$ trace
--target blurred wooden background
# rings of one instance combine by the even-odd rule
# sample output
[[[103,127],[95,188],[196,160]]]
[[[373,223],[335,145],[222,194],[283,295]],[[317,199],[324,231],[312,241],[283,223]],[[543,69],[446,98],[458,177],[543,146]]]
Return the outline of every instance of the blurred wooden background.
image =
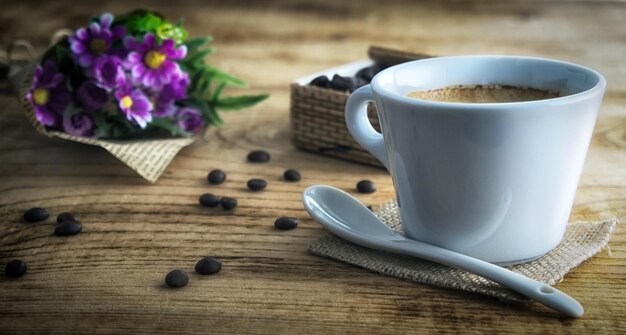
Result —
[[[29,272],[17,281],[0,274],[0,333],[129,333],[140,334],[169,333],[409,333],[413,332],[498,333],[626,333],[626,229],[620,224],[609,243],[611,254],[605,250],[567,275],[557,287],[577,298],[587,309],[582,319],[563,319],[540,307],[528,309],[504,305],[487,298],[439,289],[386,277],[306,253],[308,242],[326,233],[308,217],[300,202],[300,192],[308,185],[324,182],[352,192],[357,181],[366,177],[378,183],[378,193],[357,196],[365,202],[376,205],[394,196],[390,178],[385,171],[296,151],[289,141],[289,82],[303,75],[364,57],[370,44],[440,55],[493,53],[530,55],[567,60],[594,68],[607,76],[608,86],[570,220],[626,219],[626,3],[619,1],[379,1],[349,2],[320,0],[316,1],[152,1],[149,6],[174,19],[182,16],[191,35],[213,34],[217,51],[209,60],[250,82],[249,92],[270,92],[271,99],[252,109],[224,114],[226,127],[212,129],[203,140],[182,151],[155,185],[150,185],[105,152],[97,148],[45,138],[35,133],[11,96],[0,97],[0,266],[16,257],[28,262]],[[0,12],[0,46],[19,38],[30,40],[40,52],[45,50],[52,31],[84,25],[88,16],[107,11],[119,13],[145,5],[138,1],[75,2],[65,1],[3,1]],[[84,223],[84,233],[70,238],[51,237],[52,223],[26,225],[20,221],[25,208],[44,206],[52,212],[75,211]],[[189,286],[176,291],[162,287],[165,274],[174,267],[193,272],[194,263],[205,254],[223,258],[223,273],[206,278],[191,274]],[[231,213],[197,207],[197,197],[206,191],[239,198],[240,206]],[[271,162],[261,167],[244,163],[248,150],[264,148],[274,155]],[[272,228],[273,219],[286,214],[303,220],[296,230],[281,233]],[[228,173],[228,182],[216,188],[206,185],[206,172],[219,167]],[[271,183],[264,193],[245,192],[246,179],[263,176]],[[286,167],[299,168],[303,181],[289,185],[278,180]]]

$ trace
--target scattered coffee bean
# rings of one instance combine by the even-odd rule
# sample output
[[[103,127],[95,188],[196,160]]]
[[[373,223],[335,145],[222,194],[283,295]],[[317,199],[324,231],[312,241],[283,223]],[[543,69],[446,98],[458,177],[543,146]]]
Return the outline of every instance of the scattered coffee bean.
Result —
[[[301,177],[299,172],[297,170],[293,169],[286,169],[288,170],[284,171],[283,176],[285,180],[293,182],[300,181]]]
[[[345,77],[335,74],[331,82],[331,88],[342,91],[348,91],[352,92],[355,88],[356,87],[356,83],[354,79],[350,77]]]
[[[176,269],[171,271],[167,274],[165,278],[165,282],[169,287],[176,288],[186,286],[189,280],[188,275],[185,271],[180,270]]]
[[[71,221],[79,222],[79,221],[76,216],[75,216],[71,213],[67,212],[63,212],[57,216],[56,221],[59,224],[64,222]]]
[[[195,266],[195,270],[197,273],[205,275],[219,273],[222,267],[222,262],[218,259],[214,257],[205,257],[198,261]]]
[[[274,224],[275,228],[282,230],[287,230],[292,229],[297,227],[298,223],[298,221],[292,218],[288,217],[281,217],[275,220]]]
[[[256,150],[250,152],[247,157],[247,160],[250,162],[260,163],[267,162],[270,160],[270,154],[265,151],[261,150]]]
[[[17,259],[15,259],[11,261],[5,266],[5,274],[9,277],[17,278],[22,276],[27,270],[27,267],[25,262],[21,260]]]
[[[372,206],[373,205],[368,205],[367,208],[371,211],[373,212],[374,210]]]
[[[219,205],[220,203],[220,198],[214,194],[206,193],[202,195],[201,195],[199,199],[199,204],[205,207],[215,207]]]
[[[75,235],[81,232],[82,228],[81,224],[75,221],[66,221],[59,224],[55,227],[54,234],[58,236],[66,236]]]
[[[263,179],[256,178],[248,180],[247,185],[248,189],[252,191],[260,191],[266,188],[267,184],[267,182]]]
[[[315,78],[310,82],[310,85],[317,86],[323,88],[330,88],[331,84],[331,82],[326,75],[322,75]]]
[[[368,180],[362,180],[357,183],[356,187],[359,193],[373,193],[376,191],[376,187],[374,183],[372,181]]]
[[[46,220],[49,216],[48,211],[42,208],[36,207],[28,210],[24,213],[23,217],[25,221],[30,222],[36,222]]]
[[[355,78],[355,83],[354,88],[349,92],[351,93],[357,89],[368,84],[370,82],[365,80],[361,78]]]
[[[210,184],[220,184],[224,182],[226,178],[226,175],[224,171],[220,169],[214,169],[208,174],[207,179]]]
[[[237,205],[237,200],[233,198],[231,198],[225,197],[220,200],[220,205],[223,209],[228,210],[230,210],[236,207]]]

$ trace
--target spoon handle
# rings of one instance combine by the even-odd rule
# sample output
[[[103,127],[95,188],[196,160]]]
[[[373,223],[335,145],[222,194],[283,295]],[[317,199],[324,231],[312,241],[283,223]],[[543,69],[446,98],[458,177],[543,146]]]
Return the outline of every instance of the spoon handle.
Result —
[[[569,317],[581,317],[584,313],[584,308],[578,301],[561,291],[548,285],[496,265],[471,257],[442,248],[417,241],[406,239],[395,240],[393,244],[386,244],[385,248],[389,251],[395,252],[424,259],[470,272],[491,280],[509,288],[519,293],[535,300]]]

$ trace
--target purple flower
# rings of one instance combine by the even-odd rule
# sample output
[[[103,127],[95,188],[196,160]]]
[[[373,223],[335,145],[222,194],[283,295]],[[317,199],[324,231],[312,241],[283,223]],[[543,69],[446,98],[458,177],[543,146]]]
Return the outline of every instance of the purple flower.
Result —
[[[185,107],[178,109],[175,115],[175,119],[177,120],[179,127],[183,130],[187,132],[195,132],[201,128],[202,124],[202,119],[198,110],[194,108],[190,107]]]
[[[86,28],[80,28],[72,35],[69,38],[70,47],[79,64],[83,67],[88,67],[99,57],[104,54],[111,53],[118,53],[120,50],[112,50],[111,47],[113,41],[122,37],[125,33],[125,27],[120,25],[111,29],[111,25],[113,21],[113,15],[109,13],[105,13],[100,16],[99,22],[93,22]]]
[[[117,88],[115,92],[115,96],[118,101],[119,107],[126,115],[128,120],[133,120],[137,122],[141,128],[145,128],[148,122],[152,122],[152,117],[151,112],[153,108],[152,104],[146,96],[140,89],[134,88],[131,82],[127,79],[125,74],[121,73],[117,79]]]
[[[124,62],[124,67],[131,71],[131,76],[135,84],[142,84],[143,86],[159,90],[165,85],[171,82],[173,78],[180,76],[182,71],[177,63],[172,60],[185,58],[187,51],[186,45],[182,45],[176,48],[174,40],[170,38],[164,39],[159,46],[153,33],[149,33],[144,36],[143,43],[130,36],[124,39],[124,45],[131,51],[126,58]]]
[[[92,75],[96,80],[96,84],[100,87],[108,91],[114,90],[117,84],[116,79],[120,72],[123,72],[123,69],[121,65],[121,60],[115,56],[110,56],[104,55],[97,58],[94,63],[92,69]]]
[[[106,105],[109,99],[109,95],[106,90],[98,86],[92,81],[89,80],[82,83],[78,89],[78,99],[86,110],[92,111],[103,107]]]
[[[94,134],[92,132],[93,122],[90,116],[85,113],[78,113],[74,115],[65,115],[63,119],[63,128],[68,134],[78,136],[91,136]]]
[[[176,109],[175,105],[175,101],[185,98],[187,88],[190,82],[187,73],[182,72],[180,76],[174,77],[171,82],[163,87],[162,90],[155,100],[155,107],[153,112],[154,116],[161,117],[169,116],[173,115]]]
[[[71,100],[71,97],[64,82],[64,77],[62,73],[57,72],[55,63],[51,61],[47,61],[43,66],[39,65],[35,68],[34,74],[33,83],[26,96],[28,100],[34,107],[36,117],[38,121],[47,126],[56,126],[60,121],[64,112]]]

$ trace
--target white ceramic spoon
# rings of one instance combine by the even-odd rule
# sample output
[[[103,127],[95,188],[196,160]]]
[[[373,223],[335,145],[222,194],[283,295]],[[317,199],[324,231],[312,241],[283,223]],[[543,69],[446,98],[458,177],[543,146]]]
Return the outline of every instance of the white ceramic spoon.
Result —
[[[347,193],[333,187],[321,185],[315,185],[306,189],[303,194],[304,205],[309,214],[325,228],[332,233],[344,239],[365,247],[408,255],[453,267],[479,275],[498,283],[539,302],[569,317],[581,317],[584,312],[582,305],[566,294],[545,284],[493,264],[429,244],[406,238],[387,227],[366,207],[359,201]]]

